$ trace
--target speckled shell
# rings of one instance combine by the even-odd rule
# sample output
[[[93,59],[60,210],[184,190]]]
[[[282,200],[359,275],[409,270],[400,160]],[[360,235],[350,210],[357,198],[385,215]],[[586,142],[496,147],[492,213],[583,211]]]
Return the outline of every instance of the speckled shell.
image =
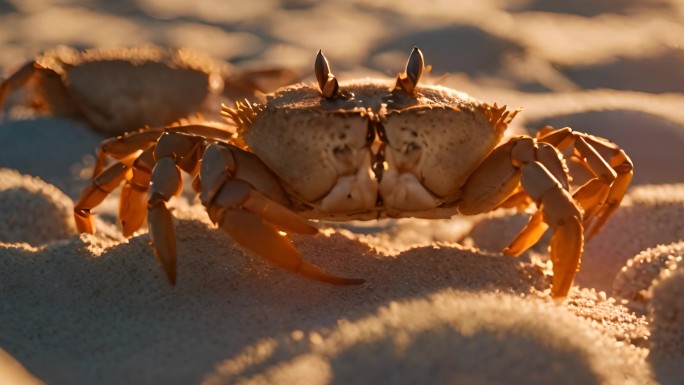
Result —
[[[68,47],[61,46],[35,59],[38,65],[56,72],[61,78],[59,82],[49,78],[42,79],[40,97],[48,99],[51,108],[70,107],[65,101],[70,100],[76,101],[77,108],[96,129],[111,134],[119,134],[146,126],[162,126],[191,115],[200,109],[206,98],[213,92],[219,92],[223,86],[220,71],[223,70],[217,62],[186,49],[165,49],[153,47],[96,49],[81,51]]]
[[[266,104],[259,109],[250,125],[242,128],[239,132],[247,146],[277,174],[290,194],[303,203],[313,206],[331,191],[341,176],[357,174],[365,168],[372,173],[381,191],[391,176],[413,175],[432,196],[432,208],[442,205],[460,194],[459,189],[476,166],[488,155],[501,139],[507,122],[499,122],[504,111],[471,98],[463,93],[440,86],[419,86],[413,96],[401,91],[392,91],[392,83],[369,79],[340,84],[343,96],[330,100],[322,98],[316,85],[300,84],[288,87],[268,96]],[[402,207],[389,207],[380,196],[376,207],[368,210],[382,212],[379,216],[393,216],[392,212],[402,210]]]

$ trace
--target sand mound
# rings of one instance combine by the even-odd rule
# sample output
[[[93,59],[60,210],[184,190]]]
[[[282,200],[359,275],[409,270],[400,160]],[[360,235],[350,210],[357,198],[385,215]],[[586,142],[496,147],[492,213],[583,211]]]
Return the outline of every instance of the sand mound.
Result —
[[[366,76],[392,79],[400,72],[413,45],[421,46],[428,66],[420,83],[450,86],[488,102],[523,108],[507,135],[527,133],[551,123],[608,138],[624,148],[635,163],[635,180],[622,206],[597,236],[586,244],[583,264],[575,285],[562,305],[550,300],[546,244],[542,242],[517,259],[499,253],[525,224],[528,216],[502,211],[447,221],[408,220],[344,224],[332,229],[321,223],[321,234],[292,238],[304,258],[335,274],[367,279],[364,285],[343,288],[314,282],[284,271],[246,252],[208,222],[205,208],[179,199],[172,203],[178,244],[178,283],[170,287],[144,233],[125,240],[116,225],[117,191],[95,210],[97,234],[74,236],[70,207],[85,188],[101,137],[83,123],[62,119],[38,118],[18,89],[0,109],[0,168],[0,189],[0,383],[13,371],[10,383],[44,381],[51,384],[348,383],[573,383],[591,384],[636,383],[682,384],[683,362],[681,243],[684,239],[684,156],[684,97],[681,76],[684,4],[673,0],[585,0],[570,2],[531,0],[442,1],[419,7],[414,0],[356,0],[352,1],[270,0],[217,8],[217,0],[11,1],[0,3],[0,78],[6,78],[34,56],[59,44],[82,48],[156,44],[204,51],[247,71],[286,66],[307,81],[315,81],[313,66],[316,51],[323,49],[340,81]],[[105,95],[103,105],[91,100],[79,100],[95,110],[108,111],[107,103],[122,95]]]
[[[23,175],[13,170],[0,168],[0,242],[15,243],[25,242],[32,245],[38,245],[65,238],[77,234],[73,220],[73,206],[70,199],[54,186],[43,181],[39,178]]]
[[[629,260],[616,277],[613,286],[613,293],[617,298],[621,298],[630,301],[630,307],[645,314],[647,305],[651,301],[653,293],[651,289],[658,278],[667,271],[679,268],[684,268],[684,242],[677,242],[669,245],[660,245],[656,247],[645,250]]]
[[[237,356],[218,365],[214,374],[207,379],[206,384],[238,383],[255,384],[297,383],[304,384],[345,384],[356,383],[431,384],[459,383],[480,384],[520,383],[531,384],[652,384],[649,370],[636,350],[621,349],[613,340],[601,335],[559,308],[511,296],[487,294],[471,294],[446,290],[421,299],[389,303],[372,315],[353,322],[342,320],[331,330],[305,332],[298,330],[280,338],[263,340],[250,346]]]

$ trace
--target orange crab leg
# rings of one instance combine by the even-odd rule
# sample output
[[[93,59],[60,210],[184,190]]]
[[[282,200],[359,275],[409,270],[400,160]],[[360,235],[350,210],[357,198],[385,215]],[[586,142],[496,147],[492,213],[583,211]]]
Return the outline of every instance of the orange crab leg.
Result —
[[[553,229],[553,234],[549,250],[553,265],[552,296],[566,296],[579,265],[584,243],[582,221],[582,213],[567,190],[562,189],[559,183],[553,179],[551,174],[538,162],[524,165],[522,183],[526,191],[530,191],[532,199],[538,202],[545,223]]]
[[[458,212],[465,215],[475,215],[489,211],[505,202],[510,198],[518,200],[518,197],[514,198],[516,190],[520,184],[520,170],[512,165],[510,152],[515,144],[515,140],[511,140],[506,143],[494,149],[488,156],[469,177],[463,188],[463,196],[458,205]]]
[[[543,216],[541,211],[537,211],[531,216],[527,225],[516,237],[508,247],[504,248],[503,254],[515,256],[519,255],[539,241],[549,227],[546,223],[543,222]]]
[[[603,157],[607,159],[609,164],[617,174],[616,178],[614,179],[604,203],[600,210],[596,215],[596,221],[591,225],[588,237],[591,238],[600,230],[607,220],[619,206],[630,184],[633,177],[633,165],[626,153],[614,144],[605,142],[594,137],[588,136],[585,140]]]
[[[176,238],[171,215],[166,204],[171,197],[180,193],[182,188],[181,169],[192,175],[196,175],[202,152],[201,142],[205,139],[199,137],[171,131],[166,131],[160,137],[153,149],[154,157],[157,161],[152,171],[147,212],[149,232],[151,237],[155,255],[164,269],[170,283],[175,284],[177,275],[176,271],[177,259]]]
[[[288,69],[278,68],[273,68],[269,69],[262,69],[247,71],[231,76],[224,77],[224,84],[223,95],[235,101],[253,97],[258,93],[266,93],[287,85],[299,82],[301,77],[294,72]]]
[[[586,223],[598,213],[606,199],[610,190],[610,186],[596,178],[595,178],[588,181],[573,193],[573,197],[580,205],[584,210],[584,219]]]
[[[631,160],[620,148],[604,139],[585,134],[577,133],[566,127],[556,130],[547,126],[538,132],[537,136],[539,141],[548,143],[562,150],[574,144],[577,157],[584,166],[594,174],[595,178],[591,179],[577,190],[573,195],[585,211],[584,220],[584,227],[588,229],[588,239],[596,234],[620,204],[633,177],[633,166]]]
[[[207,139],[213,139],[223,141],[228,141],[234,136],[234,131],[227,128],[235,128],[231,126],[224,128],[202,125],[183,125],[181,126],[172,126],[165,128],[165,132],[178,132],[198,136]]]
[[[77,228],[79,232],[93,234],[94,230],[93,221],[90,210],[100,204],[124,179],[130,179],[131,173],[131,168],[120,162],[113,164],[96,177],[83,193],[74,206],[74,217]]]
[[[182,126],[174,126],[162,128],[148,128],[129,133],[113,138],[108,139],[102,142],[98,150],[97,160],[93,172],[93,176],[99,175],[105,164],[106,158],[109,157],[119,160],[126,157],[135,152],[145,150],[156,145],[161,135],[166,132],[173,133],[179,133],[193,135],[208,139],[213,139],[221,141],[227,141],[231,139],[234,132],[224,128],[200,125],[184,125]]]
[[[580,260],[583,250],[584,241],[583,236],[584,229],[579,218],[572,217],[557,225],[552,237],[549,248],[554,273],[552,281],[552,295],[556,297],[561,297],[567,295],[573,281],[575,275],[580,266]]]
[[[171,284],[175,284],[176,280],[176,240],[175,233],[170,212],[166,206],[166,202],[180,191],[182,184],[180,170],[171,158],[163,158],[158,161],[152,172],[150,188],[150,197],[148,203],[148,224],[150,236],[154,247],[154,253],[165,271],[168,279]]]
[[[544,165],[538,161],[529,161],[534,158],[528,141],[522,141],[517,143],[523,145],[514,147],[512,154],[514,164],[520,162],[522,172],[521,183],[524,189],[537,204],[543,215],[543,222],[552,228],[554,232],[549,250],[553,266],[554,276],[552,282],[552,295],[557,297],[566,296],[578,268],[583,246],[582,213],[570,194]],[[536,236],[541,230],[525,230],[523,236]]]
[[[117,160],[129,159],[130,155],[147,149],[153,146],[159,137],[164,131],[160,129],[147,129],[128,133],[122,136],[108,139],[101,143],[97,152],[97,157],[93,173],[93,177],[98,176],[105,165],[105,163],[108,156]]]
[[[62,81],[61,76],[58,72],[35,61],[31,61],[26,63],[16,72],[3,82],[0,86],[0,111],[2,111],[8,94],[15,90],[22,88],[29,85],[28,92],[29,99],[35,109],[45,112],[49,112],[53,115],[68,117],[78,116],[78,110],[73,104],[73,100]]]
[[[18,89],[24,86],[37,70],[35,62],[31,61],[31,62],[26,63],[17,71],[10,77],[2,82],[0,85],[0,112],[2,112],[4,105],[5,99],[10,92],[14,90]]]
[[[151,176],[155,161],[153,155],[153,148],[148,148],[134,161],[131,176],[122,187],[119,206],[119,218],[121,222],[124,237],[130,237],[142,226],[145,221],[147,212],[148,193]]]
[[[494,150],[471,175],[464,187],[462,201],[458,203],[459,212],[466,214],[474,214],[488,211],[513,199],[519,201],[520,185],[527,196],[534,201],[539,209],[531,218],[526,226],[503,253],[510,255],[518,255],[537,242],[548,228],[552,228],[554,233],[551,244],[550,251],[554,274],[552,282],[552,295],[558,297],[566,296],[578,267],[584,241],[582,233],[582,213],[570,194],[564,187],[567,175],[556,150],[529,137],[520,137],[513,139]]]

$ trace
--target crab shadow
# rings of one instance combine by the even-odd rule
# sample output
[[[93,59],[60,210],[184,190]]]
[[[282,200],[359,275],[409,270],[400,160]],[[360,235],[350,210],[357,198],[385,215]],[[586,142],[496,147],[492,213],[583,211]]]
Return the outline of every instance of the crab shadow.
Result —
[[[533,1],[528,1],[512,6],[514,12],[523,11],[552,12],[551,13],[571,14],[580,16],[591,17],[607,14],[625,14],[634,13],[649,9],[658,9],[665,12],[671,12],[673,7],[669,2],[660,0],[649,1],[647,2],[636,0],[577,0],[570,2],[562,2],[551,0],[535,0]]]
[[[617,58],[611,62],[597,64],[581,67],[570,67],[563,70],[567,77],[583,88],[608,88],[620,90],[628,90],[655,93],[681,92],[684,87],[684,73],[681,69],[684,64],[684,52],[680,50],[664,50],[658,54],[649,57],[633,58]]]
[[[478,27],[466,25],[458,25],[411,32],[381,42],[369,51],[364,66],[395,76],[391,69],[399,68],[404,61],[407,49],[413,46],[418,46],[424,52],[426,63],[431,69],[430,73],[436,81],[451,74],[463,74],[481,84],[494,84],[530,92],[548,91],[550,87],[539,78],[521,75],[515,67],[532,60],[531,53],[520,43],[491,33]]]
[[[71,119],[43,117],[31,119],[11,121],[3,121],[0,116],[0,167],[15,169],[21,173],[39,177],[45,181],[56,186],[72,198],[76,199],[87,185],[88,181],[80,177],[79,173],[88,157],[90,162],[94,162],[94,155],[94,150],[106,136],[96,133],[83,123]]]
[[[305,259],[339,275],[363,277],[367,283],[357,286],[335,286],[306,279],[277,268],[259,258],[246,254],[223,233],[199,221],[177,220],[179,281],[175,287],[169,284],[154,257],[146,234],[108,248],[97,256],[98,240],[90,236],[75,237],[32,251],[5,246],[0,267],[0,290],[5,308],[15,309],[2,315],[3,347],[40,378],[53,382],[86,383],[96,376],[108,378],[113,382],[135,382],[144,358],[151,354],[164,357],[163,366],[184,368],[183,372],[169,371],[168,378],[154,378],[158,382],[196,382],[218,362],[237,353],[257,340],[297,330],[307,331],[334,326],[339,319],[355,320],[375,312],[378,307],[393,301],[422,297],[447,287],[470,292],[494,291],[528,293],[548,285],[540,270],[512,258],[452,246],[415,248],[392,257],[377,254],[366,244],[340,234],[295,237],[294,241]],[[61,349],[46,349],[57,345]]]
[[[385,41],[370,51],[367,66],[381,71],[396,67],[396,63],[388,61],[396,56],[404,62],[407,49],[413,46],[419,46],[426,55],[427,64],[431,65],[436,74],[451,72],[461,72],[474,76],[482,74],[490,74],[500,69],[506,55],[512,52],[521,53],[523,48],[513,41],[507,40],[494,36],[479,28],[471,26],[450,26],[423,31],[415,32]],[[447,46],[451,49],[443,49]],[[468,55],[462,55],[465,51]]]

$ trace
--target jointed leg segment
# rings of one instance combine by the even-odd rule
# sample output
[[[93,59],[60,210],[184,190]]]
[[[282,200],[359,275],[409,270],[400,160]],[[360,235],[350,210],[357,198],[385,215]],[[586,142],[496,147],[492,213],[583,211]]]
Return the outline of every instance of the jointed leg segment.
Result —
[[[597,233],[620,204],[633,177],[633,164],[624,151],[614,144],[604,139],[590,135],[574,132],[568,127],[556,130],[546,127],[537,134],[538,141],[548,143],[562,151],[574,146],[572,157],[585,167],[594,176],[572,194],[574,199],[579,202],[584,211],[584,226],[588,231],[588,237],[591,237]]]
[[[557,296],[566,296],[580,263],[586,228],[590,236],[596,233],[618,206],[623,197],[632,178],[632,164],[625,152],[612,143],[594,136],[574,132],[568,128],[555,130],[547,126],[537,134],[537,138],[523,137],[515,138],[495,149],[471,175],[463,189],[463,196],[458,205],[460,212],[466,214],[482,213],[498,207],[512,207],[525,208],[534,201],[539,211],[534,213],[525,227],[503,252],[510,255],[518,255],[537,242],[549,227],[553,230],[549,251],[553,265],[552,295]],[[583,185],[573,190],[568,169],[561,154],[564,150],[572,150],[571,160],[583,166],[591,176]]]
[[[529,222],[504,252],[510,255],[518,255],[537,242],[550,226],[553,231],[550,252],[554,270],[552,292],[553,296],[563,296],[567,294],[578,266],[583,245],[582,211],[576,204],[568,189],[569,182],[566,168],[557,150],[530,137],[520,137],[513,139],[494,150],[473,173],[464,187],[462,200],[459,204],[459,211],[465,214],[473,214],[489,211],[502,205],[510,205],[524,203],[523,194],[537,205],[538,211],[531,217]]]

